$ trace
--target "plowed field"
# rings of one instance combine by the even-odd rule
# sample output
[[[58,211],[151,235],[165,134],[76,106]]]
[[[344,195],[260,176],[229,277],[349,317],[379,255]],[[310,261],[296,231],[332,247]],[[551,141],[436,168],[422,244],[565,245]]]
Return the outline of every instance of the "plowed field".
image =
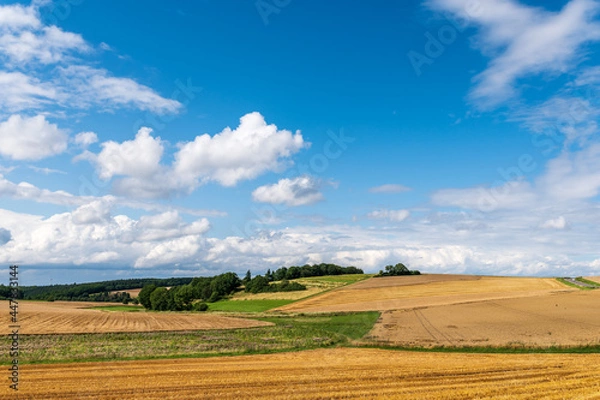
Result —
[[[40,365],[22,365],[19,399],[72,400],[87,400],[242,399],[433,399],[571,399],[582,398],[591,399],[600,397],[600,358],[596,355],[535,354],[462,354],[402,352],[369,349],[346,349],[341,348],[304,352],[203,359],[179,359],[125,362]],[[0,399],[15,399],[6,385],[0,385]]]
[[[106,305],[106,303],[72,302],[41,302],[19,301],[19,322],[21,326],[20,333],[26,334],[83,333],[133,332],[172,331],[241,328],[270,325],[264,322],[207,314],[194,313],[140,312],[123,312],[88,309],[92,306]],[[9,312],[0,313],[0,334],[9,334]],[[8,301],[1,301],[0,306],[8,310]]]

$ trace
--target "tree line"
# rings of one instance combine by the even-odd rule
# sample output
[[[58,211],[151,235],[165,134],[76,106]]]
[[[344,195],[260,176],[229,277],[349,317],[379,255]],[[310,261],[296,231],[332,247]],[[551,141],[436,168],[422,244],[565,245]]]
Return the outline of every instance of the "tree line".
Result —
[[[225,298],[242,289],[249,293],[282,292],[301,290],[306,290],[306,286],[288,280],[304,277],[349,274],[363,274],[362,270],[355,267],[343,267],[333,264],[308,265],[301,266],[283,267],[273,272],[269,269],[265,274],[252,277],[251,271],[247,272],[244,278],[240,279],[236,273],[229,272],[212,277],[197,277],[192,279],[190,283],[178,286],[174,286],[168,289],[155,284],[146,285],[140,292],[138,296],[139,303],[143,305],[146,309],[160,311],[206,311],[208,307],[207,303],[212,303]]]
[[[420,275],[420,271],[416,270],[409,270],[403,263],[399,263],[395,265],[387,265],[384,270],[380,270],[378,274],[374,277],[394,276],[411,275]]]
[[[128,293],[121,292],[117,293],[110,293],[125,290],[142,288],[149,284],[154,284],[158,286],[177,286],[186,284],[192,281],[191,277],[187,278],[167,278],[163,279],[153,278],[140,278],[95,282],[91,283],[50,285],[46,286],[19,286],[19,299],[52,301],[56,300],[65,301],[88,301],[111,302],[128,302],[132,300]],[[0,284],[0,298],[5,299],[11,297],[11,287]]]

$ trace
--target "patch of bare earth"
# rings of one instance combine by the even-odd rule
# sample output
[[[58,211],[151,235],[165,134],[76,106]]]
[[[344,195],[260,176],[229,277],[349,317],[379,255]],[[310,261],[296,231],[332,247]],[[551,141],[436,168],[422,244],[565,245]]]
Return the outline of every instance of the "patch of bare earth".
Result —
[[[210,314],[174,312],[125,312],[88,309],[93,306],[106,306],[108,303],[68,302],[45,302],[19,301],[19,313],[20,333],[25,334],[105,333],[112,332],[137,332],[170,331],[247,328],[252,327],[270,325],[264,322],[239,318],[221,316]],[[0,334],[9,334],[9,312],[0,314]],[[4,301],[5,307],[8,311],[8,302]]]

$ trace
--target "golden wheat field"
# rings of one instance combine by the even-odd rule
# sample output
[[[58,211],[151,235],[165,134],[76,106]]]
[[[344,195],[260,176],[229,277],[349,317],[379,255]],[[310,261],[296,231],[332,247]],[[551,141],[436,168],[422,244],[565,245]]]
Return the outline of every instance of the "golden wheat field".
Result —
[[[559,293],[533,297],[484,301],[462,304],[455,304],[390,311],[384,311],[370,334],[371,339],[389,344],[404,346],[531,346],[539,347],[556,346],[580,346],[600,343],[600,291],[577,291],[575,292]]]
[[[496,300],[510,298],[532,297],[560,292],[570,292],[578,290],[570,288],[551,278],[524,278],[458,275],[419,275],[378,278],[374,278],[328,292],[321,295],[280,307],[277,311],[314,312],[360,311],[379,310],[377,311],[406,309],[489,300]]]
[[[224,329],[244,328],[269,325],[265,322],[208,314],[172,312],[126,312],[97,310],[88,308],[94,306],[106,306],[106,303],[72,302],[47,302],[19,301],[19,320],[22,334],[95,333],[122,332],[174,331],[191,330]],[[0,314],[0,335],[9,333],[9,316],[8,312]],[[8,302],[3,300],[4,307],[8,310]]]
[[[19,399],[86,400],[242,399],[433,399],[587,399],[600,398],[600,358],[596,355],[520,354],[464,354],[403,352],[386,350],[337,348],[291,353],[200,359],[182,359],[22,366]],[[0,387],[0,399],[13,399],[6,384]]]

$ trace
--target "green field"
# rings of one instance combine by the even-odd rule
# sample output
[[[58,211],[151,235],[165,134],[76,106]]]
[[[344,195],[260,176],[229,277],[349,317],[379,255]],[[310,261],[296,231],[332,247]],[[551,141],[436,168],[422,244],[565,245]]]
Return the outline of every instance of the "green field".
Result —
[[[336,283],[340,283],[349,284],[368,279],[375,275],[371,274],[350,274],[348,275],[337,275],[319,276],[302,278],[298,278],[297,281],[317,282]]]
[[[295,300],[273,300],[257,299],[251,300],[223,300],[213,303],[208,303],[209,307],[209,311],[245,312],[262,312],[285,305],[292,303]]]
[[[33,335],[25,335],[21,337],[20,363],[49,363],[161,358],[202,357],[294,351],[352,344],[352,340],[360,339],[370,330],[379,317],[379,312],[365,312],[348,314],[332,315],[256,318],[275,324],[267,327],[227,330],[213,330],[182,332],[112,333],[88,334]],[[10,363],[9,352],[1,352],[0,357],[0,364],[5,365]]]

